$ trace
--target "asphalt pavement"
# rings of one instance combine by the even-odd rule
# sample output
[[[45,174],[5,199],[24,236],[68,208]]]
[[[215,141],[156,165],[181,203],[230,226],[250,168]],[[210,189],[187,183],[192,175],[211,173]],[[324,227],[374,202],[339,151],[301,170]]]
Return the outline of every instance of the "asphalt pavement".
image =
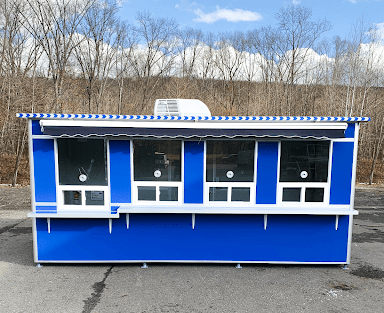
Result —
[[[26,216],[30,210],[30,193],[28,187],[18,188],[0,187],[0,313],[17,312],[132,312],[136,313],[179,312],[335,312],[384,312],[384,188],[357,188],[355,206],[360,213],[354,220],[352,252],[351,264],[347,270],[335,265],[262,265],[244,264],[242,269],[236,269],[233,264],[149,264],[149,269],[142,269],[140,264],[91,264],[84,265],[46,264],[41,268],[36,268],[33,257],[31,222]]]

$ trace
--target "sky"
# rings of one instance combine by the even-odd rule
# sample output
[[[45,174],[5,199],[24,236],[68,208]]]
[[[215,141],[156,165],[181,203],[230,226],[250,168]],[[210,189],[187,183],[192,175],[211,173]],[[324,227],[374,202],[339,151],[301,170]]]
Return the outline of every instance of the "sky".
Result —
[[[268,25],[276,26],[277,22],[275,16],[279,9],[289,4],[298,4],[312,9],[312,21],[327,19],[333,26],[332,30],[323,34],[323,38],[331,38],[337,35],[343,38],[350,34],[354,23],[363,18],[365,22],[372,26],[377,26],[381,31],[382,38],[384,41],[384,0],[294,0],[290,1],[274,0],[198,0],[194,1],[188,0],[117,0],[121,7],[120,14],[121,18],[129,23],[133,24],[137,12],[149,12],[154,16],[172,18],[183,27],[190,27],[207,32],[220,33],[218,32],[246,31]]]

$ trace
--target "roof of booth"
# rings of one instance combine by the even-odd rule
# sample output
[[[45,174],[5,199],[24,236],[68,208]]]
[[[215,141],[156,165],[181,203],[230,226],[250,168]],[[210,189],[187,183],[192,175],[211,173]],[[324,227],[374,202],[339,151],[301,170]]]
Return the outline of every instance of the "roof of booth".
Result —
[[[136,115],[66,114],[59,114],[19,113],[18,117],[33,119],[40,119],[39,127],[42,134],[54,137],[92,137],[123,136],[149,138],[183,138],[187,139],[198,138],[287,138],[320,139],[345,138],[345,133],[348,127],[348,122],[355,122],[370,121],[368,117],[304,117],[267,116],[263,117],[255,116],[158,116]]]
[[[266,121],[271,122],[275,121],[280,122],[284,121],[305,122],[313,121],[316,122],[365,122],[370,121],[370,117],[342,117],[308,116],[210,116],[165,116],[143,115],[117,115],[95,114],[67,114],[45,113],[16,113],[17,117],[24,118],[33,118],[37,119],[41,118],[46,119],[69,119],[102,120],[144,120],[148,121],[153,120],[180,121],[222,121],[251,122]]]

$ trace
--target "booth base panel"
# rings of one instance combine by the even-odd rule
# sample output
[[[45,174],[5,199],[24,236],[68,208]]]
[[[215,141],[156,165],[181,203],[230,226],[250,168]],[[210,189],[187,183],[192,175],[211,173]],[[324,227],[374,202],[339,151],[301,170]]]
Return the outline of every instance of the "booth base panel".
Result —
[[[340,216],[337,224],[334,216],[308,215],[269,215],[266,222],[263,215],[196,215],[193,230],[191,214],[130,214],[127,220],[125,214],[121,214],[119,219],[77,219],[51,218],[48,227],[47,218],[35,218],[35,262],[171,262],[244,262],[267,263],[333,263],[342,264],[347,263],[349,220],[352,216]]]

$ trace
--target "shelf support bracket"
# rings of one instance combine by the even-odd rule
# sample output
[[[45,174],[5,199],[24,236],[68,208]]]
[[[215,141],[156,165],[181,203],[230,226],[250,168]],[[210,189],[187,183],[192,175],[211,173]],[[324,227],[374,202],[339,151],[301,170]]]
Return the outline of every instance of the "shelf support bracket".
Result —
[[[192,213],[192,229],[195,229],[195,213]]]
[[[49,234],[51,231],[51,227],[50,218],[47,218],[48,232]]]
[[[338,230],[339,219],[339,215],[336,215],[335,222],[335,230]]]
[[[129,229],[129,213],[127,213],[126,216],[126,228]]]
[[[109,231],[110,235],[112,231],[112,220],[113,219],[109,218]]]
[[[267,228],[267,223],[268,215],[266,214],[264,214],[264,230],[268,229]]]

